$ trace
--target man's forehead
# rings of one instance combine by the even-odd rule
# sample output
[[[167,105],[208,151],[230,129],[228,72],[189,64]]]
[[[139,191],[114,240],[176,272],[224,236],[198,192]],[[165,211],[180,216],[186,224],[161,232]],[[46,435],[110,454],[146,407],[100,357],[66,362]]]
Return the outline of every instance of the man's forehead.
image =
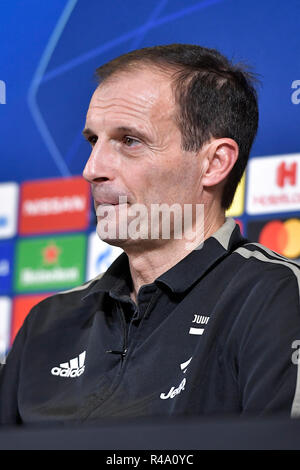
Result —
[[[98,86],[92,97],[87,114],[87,121],[94,118],[98,118],[104,114],[118,114],[120,118],[124,117],[139,116],[144,120],[146,116],[157,120],[173,115],[174,108],[173,95],[171,88],[170,77],[151,70],[142,70],[135,73],[131,72],[121,72],[108,79]]]
[[[146,68],[136,71],[122,71],[111,76],[98,86],[91,99],[90,106],[95,106],[107,103],[110,101],[114,102],[117,99],[129,100],[145,107],[150,107],[154,105],[159,101],[167,101],[172,102],[171,80],[168,76],[150,68]]]

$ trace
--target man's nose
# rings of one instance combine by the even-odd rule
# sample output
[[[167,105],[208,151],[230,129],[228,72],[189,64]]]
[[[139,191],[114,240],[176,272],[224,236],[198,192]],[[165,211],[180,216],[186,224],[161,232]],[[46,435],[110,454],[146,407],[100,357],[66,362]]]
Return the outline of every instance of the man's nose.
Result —
[[[113,170],[111,163],[112,156],[110,154],[111,150],[106,147],[108,146],[99,143],[99,145],[96,144],[93,148],[89,158],[87,162],[83,171],[83,176],[89,183],[100,181],[104,181],[109,180],[114,178],[115,173]]]

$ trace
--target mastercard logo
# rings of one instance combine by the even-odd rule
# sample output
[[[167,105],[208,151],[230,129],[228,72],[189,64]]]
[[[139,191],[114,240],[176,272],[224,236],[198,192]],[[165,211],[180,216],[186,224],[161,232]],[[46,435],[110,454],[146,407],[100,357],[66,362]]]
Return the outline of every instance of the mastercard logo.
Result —
[[[295,218],[284,221],[274,220],[267,223],[262,230],[259,237],[259,242],[272,250],[289,258],[296,258],[300,256],[300,220]]]

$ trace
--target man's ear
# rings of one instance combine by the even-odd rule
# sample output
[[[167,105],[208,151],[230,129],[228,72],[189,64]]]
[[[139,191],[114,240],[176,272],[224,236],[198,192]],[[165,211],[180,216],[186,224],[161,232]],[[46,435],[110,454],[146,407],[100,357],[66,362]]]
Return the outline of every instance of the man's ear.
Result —
[[[202,179],[203,188],[217,185],[226,179],[238,158],[239,148],[237,144],[233,139],[227,138],[221,138],[219,139],[213,139],[206,148],[205,157],[206,163]]]

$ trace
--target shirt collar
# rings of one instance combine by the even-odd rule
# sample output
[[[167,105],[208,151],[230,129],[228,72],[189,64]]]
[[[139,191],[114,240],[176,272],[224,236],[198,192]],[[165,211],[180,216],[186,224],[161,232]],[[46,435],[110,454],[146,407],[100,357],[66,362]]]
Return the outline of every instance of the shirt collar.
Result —
[[[112,297],[118,296],[125,295],[129,293],[131,289],[132,283],[129,266],[128,258],[126,253],[122,253],[111,265],[103,275],[101,278],[94,282],[92,282],[90,287],[88,287],[86,294],[82,298],[83,301],[88,297],[93,294],[98,294],[102,292],[106,292],[112,294]]]
[[[242,243],[244,239],[241,234],[239,227],[232,218],[226,220],[222,227],[206,240],[199,248],[194,250],[173,267],[157,278],[155,282],[159,284],[162,283],[169,287],[175,293],[182,293],[189,289],[192,285],[205,275],[206,272],[230,253],[238,245]]]
[[[165,285],[175,293],[183,293],[202,277],[212,266],[226,256],[245,240],[241,235],[239,227],[232,218],[228,218],[225,222],[212,236],[205,240],[201,247],[194,250],[174,266],[157,278],[155,282],[158,286]],[[122,295],[127,296],[132,284],[129,267],[128,258],[126,254],[122,253],[112,264],[101,278],[91,285],[83,299],[93,294],[103,292],[107,292],[113,297]]]

